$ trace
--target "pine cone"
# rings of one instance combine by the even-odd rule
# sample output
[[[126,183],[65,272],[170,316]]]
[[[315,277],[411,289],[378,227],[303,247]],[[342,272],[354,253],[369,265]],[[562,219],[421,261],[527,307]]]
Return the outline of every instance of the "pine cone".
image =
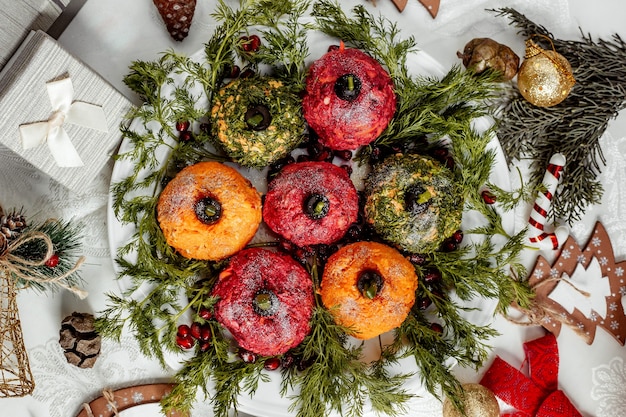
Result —
[[[19,236],[26,227],[26,221],[24,216],[19,212],[14,212],[7,214],[3,213],[0,217],[0,235],[4,236],[7,244]]]
[[[95,331],[94,322],[94,316],[90,314],[75,312],[63,319],[60,334],[60,338],[59,342],[64,351],[64,354],[68,362],[81,368],[89,368],[93,367],[100,353],[101,347],[101,336]]]
[[[166,25],[168,31],[173,39],[177,41],[181,41],[187,37],[195,11],[196,5],[196,0],[153,0],[153,1]]]

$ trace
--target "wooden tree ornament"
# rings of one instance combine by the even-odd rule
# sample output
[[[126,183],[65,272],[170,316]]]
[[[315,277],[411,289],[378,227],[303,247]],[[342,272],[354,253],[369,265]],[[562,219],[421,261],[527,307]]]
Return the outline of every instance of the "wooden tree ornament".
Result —
[[[592,344],[598,327],[607,331],[622,346],[626,341],[626,316],[622,299],[626,296],[626,261],[616,262],[610,239],[603,225],[597,222],[592,234],[585,247],[581,248],[571,236],[565,241],[557,258],[552,264],[539,255],[529,278],[529,285],[534,289],[536,296],[530,309],[522,311],[526,314],[528,321],[517,321],[518,324],[540,325],[558,337],[563,324],[568,326],[583,338],[588,344]]]
[[[0,397],[19,397],[31,394],[35,386],[22,336],[22,331],[16,299],[16,291],[14,281],[9,273],[0,271],[0,349]]]

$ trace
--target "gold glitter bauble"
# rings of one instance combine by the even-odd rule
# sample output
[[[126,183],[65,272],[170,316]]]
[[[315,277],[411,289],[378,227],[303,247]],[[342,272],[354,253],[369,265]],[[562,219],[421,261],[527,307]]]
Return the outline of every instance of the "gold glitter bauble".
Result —
[[[465,417],[499,417],[500,411],[498,402],[492,391],[482,385],[470,383],[462,385],[465,393]],[[446,398],[443,405],[443,417],[463,417],[463,414],[456,408],[450,400]]]
[[[519,69],[517,82],[519,91],[524,98],[532,104],[541,107],[551,107],[563,101],[569,94],[575,83],[571,66],[567,59],[557,52],[550,50],[543,50],[531,41],[527,42],[526,58],[522,63]]]

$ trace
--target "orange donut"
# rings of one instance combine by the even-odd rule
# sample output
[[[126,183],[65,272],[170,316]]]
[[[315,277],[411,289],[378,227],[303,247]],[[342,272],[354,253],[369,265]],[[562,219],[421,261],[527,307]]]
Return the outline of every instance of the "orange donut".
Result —
[[[343,247],[331,256],[325,266],[320,287],[322,301],[329,310],[337,323],[349,329],[351,335],[359,339],[370,339],[398,327],[406,318],[414,302],[418,281],[414,267],[399,251],[381,243],[361,241]]]
[[[157,220],[168,244],[180,252],[183,257],[204,260],[218,260],[223,259],[241,250],[254,236],[259,226],[262,216],[260,195],[247,179],[232,167],[216,162],[200,162],[183,169],[168,183],[160,195],[157,207]]]

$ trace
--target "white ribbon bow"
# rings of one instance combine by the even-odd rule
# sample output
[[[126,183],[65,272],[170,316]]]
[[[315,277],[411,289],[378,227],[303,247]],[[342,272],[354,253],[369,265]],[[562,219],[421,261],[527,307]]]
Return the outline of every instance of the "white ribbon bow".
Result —
[[[64,123],[69,123],[104,132],[108,132],[106,117],[101,106],[78,101],[72,102],[74,93],[73,87],[70,77],[46,83],[48,94],[53,111],[47,121],[24,124],[19,127],[22,143],[24,150],[35,147],[47,142],[50,151],[59,167],[78,167],[84,165],[69,136],[63,127]]]

